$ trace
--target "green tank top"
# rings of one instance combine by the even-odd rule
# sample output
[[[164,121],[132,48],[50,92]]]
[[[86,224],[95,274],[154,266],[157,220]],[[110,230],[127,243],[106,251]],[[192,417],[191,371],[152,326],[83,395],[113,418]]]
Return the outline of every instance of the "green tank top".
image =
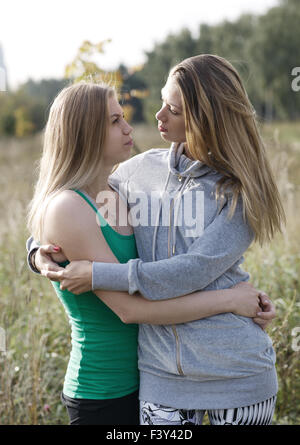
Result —
[[[64,394],[72,398],[97,399],[107,399],[121,397],[136,391],[139,385],[139,378],[137,362],[138,324],[124,324],[115,313],[104,304],[93,292],[89,292],[76,295],[66,290],[62,291],[59,282],[52,282],[56,292],[66,311],[71,327],[72,348],[63,387]],[[116,232],[106,221],[92,202],[80,190],[75,190],[95,211],[99,219],[101,230],[106,241],[120,263],[125,263],[129,260],[138,257],[134,235],[122,235]],[[64,268],[69,262],[60,263]]]

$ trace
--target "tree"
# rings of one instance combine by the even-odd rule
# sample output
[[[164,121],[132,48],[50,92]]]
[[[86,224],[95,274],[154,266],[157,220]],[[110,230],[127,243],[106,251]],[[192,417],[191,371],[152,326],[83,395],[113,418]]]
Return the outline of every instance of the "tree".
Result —
[[[299,118],[300,114],[300,95],[293,91],[291,87],[292,79],[291,73],[293,68],[300,65],[300,29],[299,25],[300,21],[300,15],[299,2],[294,0],[283,0],[279,6],[271,9],[264,15],[259,18],[257,31],[252,41],[252,49],[253,57],[262,68],[263,74],[263,83],[267,98],[266,106],[273,109],[272,117],[283,118]]]
[[[43,103],[45,107],[48,107],[61,89],[68,85],[69,81],[66,79],[43,79],[39,81],[34,81],[30,79],[22,85],[23,90],[32,98],[36,99],[36,101],[42,104]]]
[[[147,91],[145,83],[138,75],[139,67],[129,70],[122,64],[116,71],[105,71],[96,63],[95,59],[104,53],[104,45],[111,40],[107,40],[95,44],[85,40],[79,48],[75,57],[66,67],[64,76],[73,82],[78,82],[82,80],[89,80],[97,82],[113,83],[119,95],[119,99],[123,106],[125,117],[128,121],[133,121],[137,122],[143,120],[143,107],[140,98],[147,95]]]
[[[130,117],[129,121],[136,123],[144,121],[144,114],[143,99],[148,96],[148,91],[147,87],[145,83],[141,78],[139,74],[141,67],[139,66],[133,67],[129,69],[124,65],[120,65],[118,70],[121,74],[122,80],[123,82],[120,91],[121,100],[121,104],[124,110]]]
[[[139,74],[149,89],[149,96],[146,101],[145,108],[146,120],[150,122],[155,122],[155,114],[161,106],[161,89],[166,81],[170,68],[186,57],[192,56],[197,54],[196,43],[189,30],[185,28],[176,35],[172,34],[168,35],[166,39],[161,43],[157,43],[152,51],[146,52],[147,61]]]
[[[244,14],[234,21],[224,21],[216,25],[200,24],[198,37],[193,38],[189,30],[183,30],[177,34],[170,35],[163,41],[155,45],[152,51],[146,53],[147,60],[140,74],[149,88],[149,97],[146,102],[146,117],[149,122],[153,122],[155,113],[160,105],[160,92],[171,67],[182,59],[198,54],[214,54],[224,57],[233,64],[241,76],[250,99],[259,116],[266,120],[279,119],[297,119],[300,115],[300,94],[291,87],[293,79],[292,73],[294,68],[300,66],[300,15],[299,0],[281,0],[279,6],[270,9],[264,15],[258,16],[250,14]]]

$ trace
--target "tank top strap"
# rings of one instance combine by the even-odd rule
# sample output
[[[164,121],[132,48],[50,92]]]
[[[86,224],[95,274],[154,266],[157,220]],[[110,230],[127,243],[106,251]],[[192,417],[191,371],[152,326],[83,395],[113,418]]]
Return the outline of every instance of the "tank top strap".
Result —
[[[109,225],[108,223],[104,218],[99,211],[95,206],[88,198],[86,195],[79,190],[77,189],[71,189],[74,191],[82,197],[93,209],[97,214],[98,215],[101,228],[101,231],[103,228],[107,228],[108,231],[110,229],[113,230]]]
[[[134,234],[128,235],[122,235],[112,228],[102,215],[95,205],[92,200],[81,191],[77,189],[71,189],[82,197],[91,207],[95,212],[97,216],[101,231],[105,239],[111,250],[120,263],[126,263],[129,259],[138,257]]]

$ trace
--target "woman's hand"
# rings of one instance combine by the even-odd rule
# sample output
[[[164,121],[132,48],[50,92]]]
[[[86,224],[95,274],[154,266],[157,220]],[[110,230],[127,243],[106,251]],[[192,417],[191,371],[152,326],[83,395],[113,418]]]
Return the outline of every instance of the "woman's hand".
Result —
[[[240,282],[232,288],[237,293],[233,300],[233,312],[234,314],[253,318],[253,321],[259,325],[263,329],[275,318],[276,314],[275,307],[271,301],[267,294],[260,290],[256,290],[250,283],[246,282]]]
[[[260,325],[263,330],[267,327],[267,326],[276,316],[276,311],[275,306],[272,302],[268,296],[268,295],[261,291],[260,294],[260,304],[261,310],[262,311],[258,312],[257,317],[254,317],[253,320],[256,323]]]
[[[232,311],[234,314],[252,318],[257,317],[257,313],[261,311],[260,305],[260,300],[259,296],[260,292],[255,289],[250,283],[246,282],[241,282],[231,288],[234,292],[233,299],[232,304],[233,302],[233,309]]]
[[[42,245],[34,254],[32,259],[37,270],[41,272],[42,270],[49,271],[58,271],[56,272],[63,270],[57,263],[53,261],[51,254],[58,253],[60,250],[60,248],[49,244],[50,245]]]
[[[54,272],[47,270],[42,270],[41,274],[54,281],[60,281],[60,290],[67,290],[77,295],[92,290],[92,262],[83,260],[79,261],[73,261],[68,264],[65,268],[58,272]]]

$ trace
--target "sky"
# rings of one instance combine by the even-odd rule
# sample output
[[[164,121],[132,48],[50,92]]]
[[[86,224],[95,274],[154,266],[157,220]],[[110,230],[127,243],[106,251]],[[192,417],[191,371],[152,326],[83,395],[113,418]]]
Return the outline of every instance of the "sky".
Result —
[[[13,89],[30,78],[37,80],[42,78],[63,77],[65,67],[75,56],[78,48],[84,40],[90,40],[93,44],[110,38],[112,41],[105,45],[105,52],[98,60],[99,65],[105,69],[115,69],[121,62],[130,67],[142,64],[145,60],[145,51],[150,50],[170,33],[177,33],[184,27],[189,28],[194,35],[198,35],[198,30],[201,23],[215,24],[225,19],[234,20],[244,13],[249,12],[259,14],[278,4],[278,0],[135,0],[17,0],[0,0],[0,43],[4,51],[4,60],[7,68],[9,84]]]

